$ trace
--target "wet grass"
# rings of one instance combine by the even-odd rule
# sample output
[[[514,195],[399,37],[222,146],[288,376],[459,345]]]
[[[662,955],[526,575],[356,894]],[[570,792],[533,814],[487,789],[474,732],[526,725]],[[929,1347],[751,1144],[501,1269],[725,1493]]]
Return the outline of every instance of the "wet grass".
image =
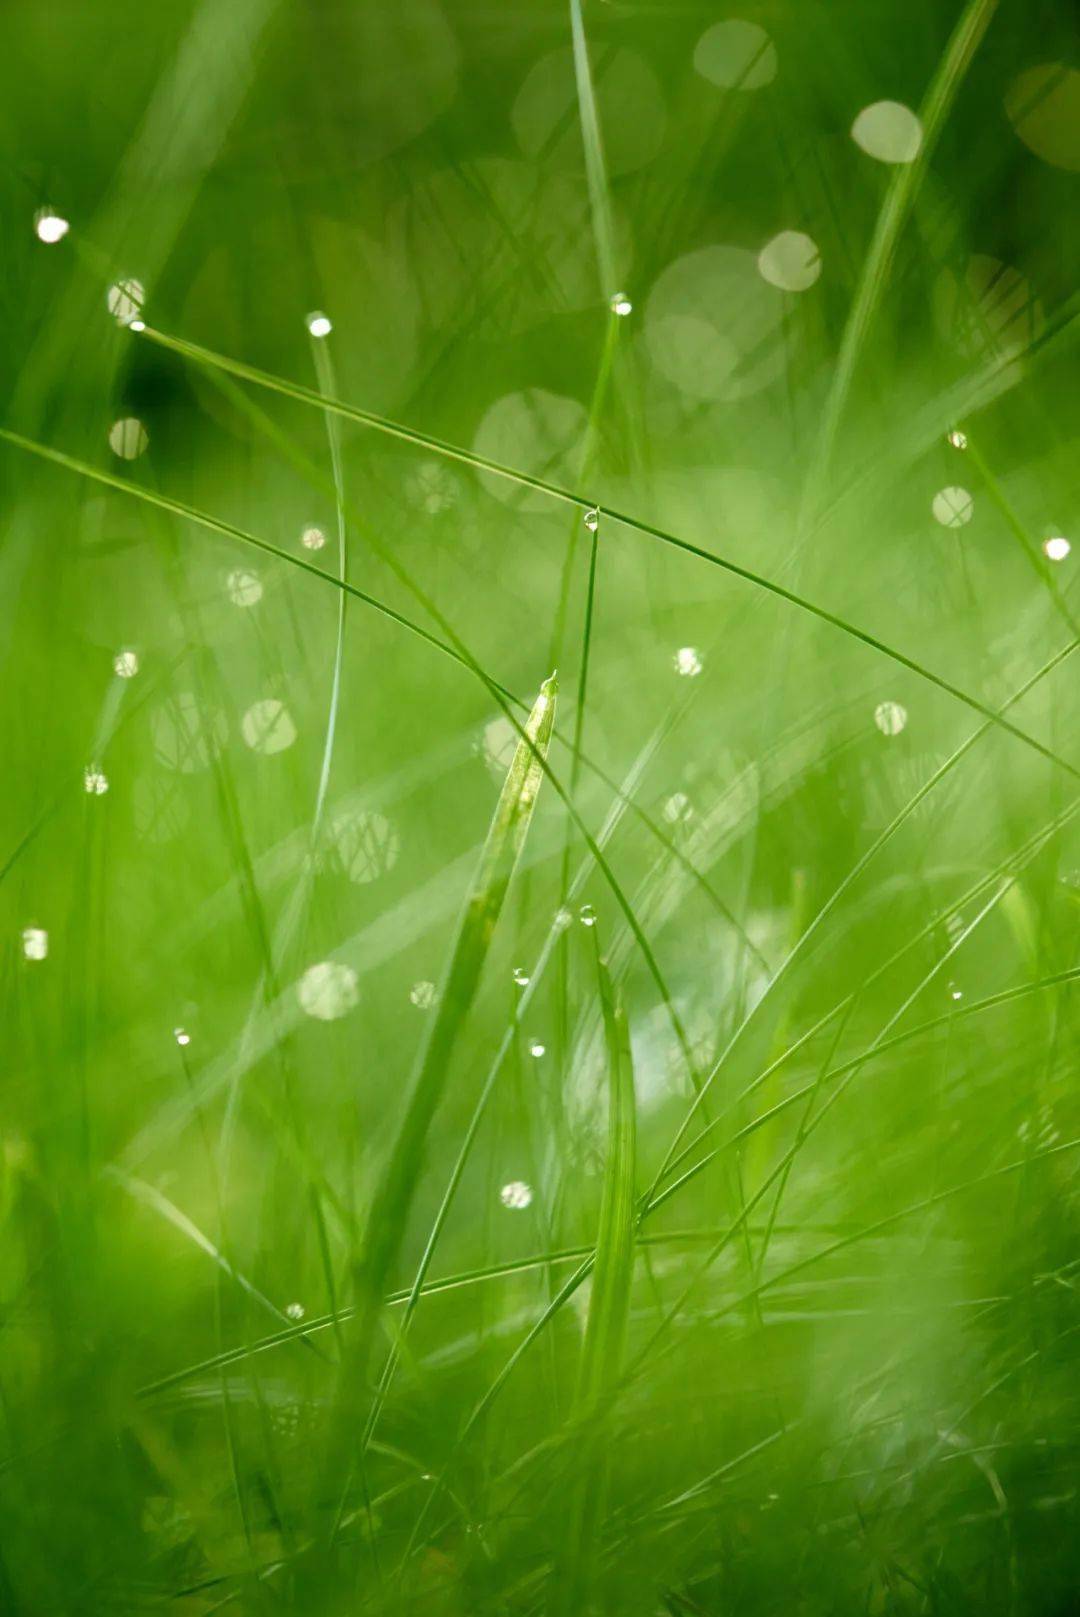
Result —
[[[36,11],[16,7],[6,64],[4,511],[0,599],[7,789],[0,810],[3,1013],[0,1121],[0,1612],[491,1614],[964,1613],[1059,1617],[1074,1608],[1077,1573],[1077,988],[1080,933],[1075,556],[1045,541],[1080,534],[1075,388],[1077,215],[1068,125],[1008,100],[1016,73],[1072,52],[1063,8],[922,0],[900,20],[888,7],[748,6],[749,35],[706,7],[660,12],[574,1],[501,14],[419,0],[401,9],[201,5],[71,16],[58,45]],[[913,162],[876,162],[848,133],[861,108],[891,99],[918,111],[924,139]],[[783,229],[807,233],[821,268],[807,286],[776,287],[756,256]],[[135,277],[146,291],[136,328],[110,314],[109,288]],[[146,450],[127,460],[108,445],[114,421],[142,421]],[[35,237],[34,211],[49,203],[72,225],[57,242]]]

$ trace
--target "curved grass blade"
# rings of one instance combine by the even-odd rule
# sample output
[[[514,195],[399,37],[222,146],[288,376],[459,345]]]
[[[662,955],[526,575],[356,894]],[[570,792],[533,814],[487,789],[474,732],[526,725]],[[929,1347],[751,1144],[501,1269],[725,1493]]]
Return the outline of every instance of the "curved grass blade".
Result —
[[[249,382],[323,410],[327,410],[450,459],[585,510],[592,506],[601,518],[620,523],[643,536],[693,556],[793,606],[894,662],[980,715],[1074,778],[1080,779],[1080,768],[1032,735],[1013,724],[979,698],[883,640],[814,601],[749,568],[646,521],[544,479],[527,474],[336,399],[326,399],[316,391],[147,327],[141,336],[206,365],[216,365]],[[21,447],[60,460],[63,456],[44,450],[16,434],[0,429],[0,435]]]
[[[479,679],[520,737],[525,732],[509,704],[520,705],[517,697],[499,683],[474,659],[433,601],[384,546],[378,548],[381,556],[447,635],[446,643],[345,580],[338,578],[260,538],[178,502],[91,467],[85,463],[0,427],[0,439],[113,488],[132,491],[137,497],[211,529],[249,543],[312,574],[365,601],[444,652]],[[539,755],[541,771],[547,775],[578,829],[630,927],[661,1000],[681,1050],[688,1074],[697,1085],[697,1075],[689,1041],[652,949],[610,865],[575,808],[570,794],[544,757]],[[325,400],[328,410],[334,401]]]

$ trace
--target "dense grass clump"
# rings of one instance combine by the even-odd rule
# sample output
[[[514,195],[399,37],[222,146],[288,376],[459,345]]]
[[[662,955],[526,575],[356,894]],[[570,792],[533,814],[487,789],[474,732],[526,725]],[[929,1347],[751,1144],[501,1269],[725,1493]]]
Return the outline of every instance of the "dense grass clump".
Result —
[[[6,786],[0,806],[0,1614],[209,1613],[511,1617],[894,1614],[1066,1617],[1080,1588],[1080,1105],[1077,1098],[1080,848],[1077,303],[1080,80],[1070,12],[1059,0],[914,0],[911,6],[748,0],[741,11],[570,0],[501,9],[441,0],[307,7],[294,0],[167,0],[156,8],[11,6],[2,64],[5,413],[0,608]]]

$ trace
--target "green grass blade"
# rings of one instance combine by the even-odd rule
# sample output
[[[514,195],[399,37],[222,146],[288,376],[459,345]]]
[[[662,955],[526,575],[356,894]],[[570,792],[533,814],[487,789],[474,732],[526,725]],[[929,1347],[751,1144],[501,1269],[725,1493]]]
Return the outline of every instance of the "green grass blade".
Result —
[[[1080,768],[1028,733],[1010,722],[975,695],[837,613],[759,573],[651,523],[599,502],[594,506],[601,516],[718,568],[792,605],[897,664],[994,723],[998,728],[1078,779]],[[322,409],[330,410],[375,429],[564,502],[588,509],[595,503],[587,497],[408,428],[338,400],[326,400],[316,391],[272,376],[242,362],[228,359],[196,345],[169,338],[148,327],[144,336],[206,364],[217,364],[243,379]],[[11,432],[1,434],[24,448],[50,454]]]
[[[923,139],[915,162],[898,166],[887,191],[848,318],[830,390],[822,416],[815,464],[808,481],[803,521],[812,523],[829,468],[836,438],[861,353],[884,292],[904,226],[933,149],[963,78],[996,10],[999,0],[969,0],[955,27],[921,109]]]
[[[636,1115],[632,1058],[626,1017],[597,941],[597,967],[607,1055],[609,1108],[606,1161],[592,1285],[572,1425],[584,1431],[584,1450],[575,1466],[562,1565],[557,1567],[550,1606],[552,1614],[570,1614],[586,1609],[596,1555],[596,1538],[604,1507],[606,1463],[603,1432],[608,1399],[619,1377],[629,1313],[634,1251],[634,1187],[636,1152]]]
[[[354,1273],[357,1298],[344,1395],[350,1404],[365,1376],[374,1333],[421,1165],[424,1144],[446,1080],[450,1058],[471,1007],[515,865],[527,833],[543,773],[542,763],[550,740],[556,704],[555,675],[543,684],[517,745],[480,858],[451,953],[434,1020],[410,1084],[400,1123],[372,1197]]]
[[[601,287],[605,297],[610,298],[616,291],[615,241],[610,196],[603,151],[603,144],[580,0],[570,0],[573,59],[587,180]]]

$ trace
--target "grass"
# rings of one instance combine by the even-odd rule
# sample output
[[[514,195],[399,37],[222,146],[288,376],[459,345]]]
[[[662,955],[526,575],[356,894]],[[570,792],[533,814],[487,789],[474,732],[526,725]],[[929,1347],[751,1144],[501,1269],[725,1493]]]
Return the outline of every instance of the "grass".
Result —
[[[506,11],[417,0],[397,8],[167,2],[154,12],[12,10],[4,67],[4,498],[0,602],[7,788],[1,807],[0,1613],[294,1613],[664,1617],[791,1612],[1065,1617],[1077,1591],[1078,904],[1076,263],[1075,46],[1061,5],[919,0],[910,8],[757,2],[741,13],[558,0]],[[879,162],[850,136],[857,113],[883,100],[917,111],[923,138],[913,162]],[[112,318],[108,289],[134,278],[146,291],[138,330]],[[758,253],[783,230],[810,237],[776,273]],[[1017,74],[1057,61],[1038,101],[1013,96]],[[46,205],[71,223],[56,242],[35,234]]]

